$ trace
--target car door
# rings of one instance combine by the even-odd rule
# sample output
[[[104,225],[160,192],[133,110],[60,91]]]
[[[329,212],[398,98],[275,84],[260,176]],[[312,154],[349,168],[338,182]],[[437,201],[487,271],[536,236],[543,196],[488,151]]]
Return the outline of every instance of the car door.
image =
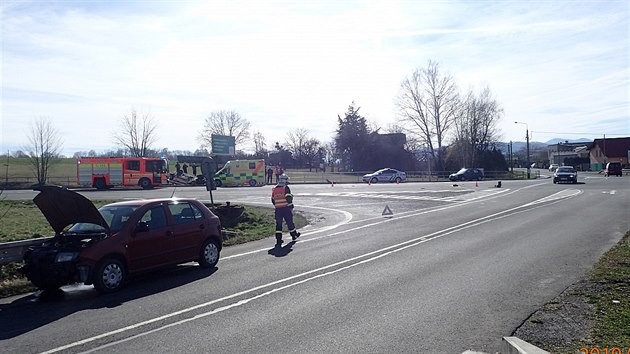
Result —
[[[168,209],[172,216],[173,222],[173,244],[172,248],[173,256],[179,262],[194,260],[199,258],[202,243],[205,239],[206,231],[206,225],[203,213],[196,205],[186,202],[172,202],[167,205]]]
[[[159,204],[146,209],[136,221],[135,230],[131,236],[127,248],[128,260],[130,272],[150,269],[172,263],[172,255],[173,235],[164,204]]]
[[[384,181],[388,182],[392,180],[393,178],[393,171],[389,169],[387,169],[382,172],[379,177],[379,181]]]

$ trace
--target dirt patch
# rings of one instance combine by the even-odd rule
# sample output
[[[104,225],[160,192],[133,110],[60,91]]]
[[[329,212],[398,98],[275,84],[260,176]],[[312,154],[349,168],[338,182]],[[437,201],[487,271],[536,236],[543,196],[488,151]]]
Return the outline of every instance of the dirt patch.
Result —
[[[532,314],[513,334],[515,336],[537,346],[553,353],[566,352],[575,352],[570,349],[582,343],[587,342],[594,324],[595,306],[590,303],[588,294],[605,291],[606,285],[581,281],[571,286],[554,299]]]

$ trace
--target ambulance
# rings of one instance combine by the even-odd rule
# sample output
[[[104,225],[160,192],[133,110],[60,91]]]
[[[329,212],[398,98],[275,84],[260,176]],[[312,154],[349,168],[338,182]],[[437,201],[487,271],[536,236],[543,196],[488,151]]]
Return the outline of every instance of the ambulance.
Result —
[[[238,186],[261,186],[265,184],[265,175],[266,171],[264,158],[259,160],[233,160],[227,161],[223,167],[215,173],[214,177],[215,187]]]

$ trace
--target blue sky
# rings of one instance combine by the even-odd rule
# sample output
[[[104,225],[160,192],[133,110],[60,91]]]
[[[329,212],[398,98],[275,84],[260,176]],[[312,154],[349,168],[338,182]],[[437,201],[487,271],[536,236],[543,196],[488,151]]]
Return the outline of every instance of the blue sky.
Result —
[[[544,141],[558,137],[567,139],[630,136],[629,91],[629,9],[627,1],[252,1],[3,1],[0,13],[2,43],[0,148],[4,151],[17,149],[27,144],[27,133],[32,122],[41,117],[49,119],[60,132],[66,155],[89,150],[104,151],[115,147],[113,137],[122,117],[133,109],[151,114],[158,123],[156,148],[167,147],[172,150],[195,150],[199,145],[197,138],[205,117],[215,110],[236,110],[252,123],[252,128],[265,134],[268,145],[285,140],[288,131],[303,127],[323,142],[331,141],[340,116],[353,100],[370,123],[385,127],[399,120],[394,103],[401,81],[416,68],[425,67],[430,59],[439,63],[441,70],[453,76],[462,92],[488,85],[506,113],[499,126],[503,140],[525,140],[524,126],[513,121],[527,122],[533,140]]]

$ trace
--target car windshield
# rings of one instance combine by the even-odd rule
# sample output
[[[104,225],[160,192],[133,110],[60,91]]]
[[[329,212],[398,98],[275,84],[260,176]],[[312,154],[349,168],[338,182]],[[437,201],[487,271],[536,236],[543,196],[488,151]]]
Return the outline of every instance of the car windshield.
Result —
[[[462,168],[456,173],[460,174],[461,173],[465,173],[467,170],[467,168]]]
[[[558,170],[558,172],[564,172],[571,173],[576,171],[571,167],[559,167]]]
[[[99,212],[110,227],[111,232],[114,233],[119,232],[124,226],[138,206],[119,206],[109,205],[100,208]],[[74,233],[87,233],[104,232],[107,230],[102,226],[90,223],[76,223],[67,231]]]

